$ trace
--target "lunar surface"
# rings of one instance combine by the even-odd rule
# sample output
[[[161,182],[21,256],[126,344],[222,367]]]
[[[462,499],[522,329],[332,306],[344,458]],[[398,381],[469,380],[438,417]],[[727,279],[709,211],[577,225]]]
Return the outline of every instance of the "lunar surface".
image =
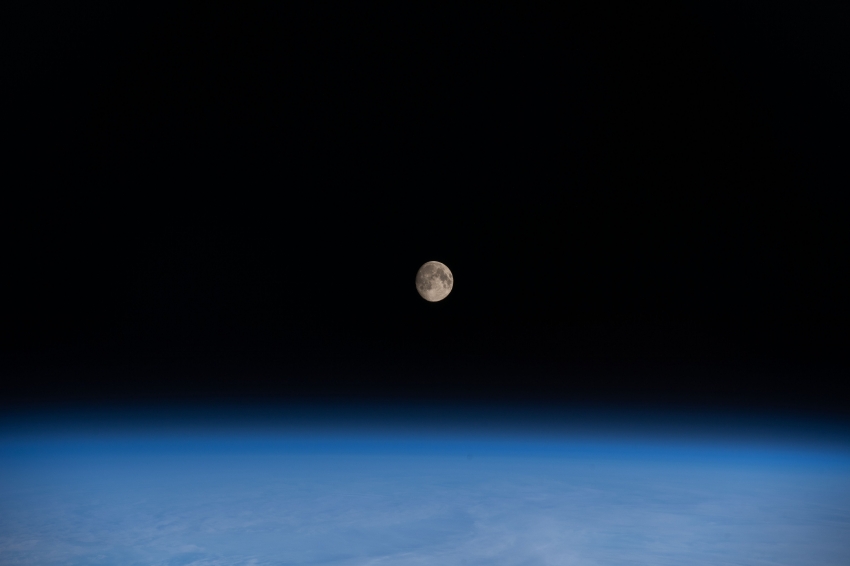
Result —
[[[451,291],[453,287],[453,276],[448,267],[441,263],[436,261],[429,261],[420,267],[416,277],[416,287],[421,297],[430,302],[436,302],[444,299]]]

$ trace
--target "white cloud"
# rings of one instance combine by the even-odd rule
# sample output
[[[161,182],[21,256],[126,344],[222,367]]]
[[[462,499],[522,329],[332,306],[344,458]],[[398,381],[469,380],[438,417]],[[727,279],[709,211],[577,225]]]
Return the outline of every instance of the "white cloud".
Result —
[[[518,566],[640,564],[691,566],[730,564],[844,565],[850,562],[850,479],[846,468],[820,470],[771,464],[743,465],[722,461],[676,462],[634,458],[497,456],[463,457],[401,455],[357,456],[211,454],[125,456],[91,455],[76,458],[4,461],[0,478],[0,564],[75,564],[250,565],[311,563],[386,566],[437,564],[444,566],[487,564]]]

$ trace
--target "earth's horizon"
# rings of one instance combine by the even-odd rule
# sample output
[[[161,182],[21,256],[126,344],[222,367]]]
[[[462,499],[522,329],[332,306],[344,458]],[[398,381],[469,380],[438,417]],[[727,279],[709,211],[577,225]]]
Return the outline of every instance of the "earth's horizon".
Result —
[[[87,565],[434,564],[718,565],[725,564],[843,565],[850,562],[850,454],[843,428],[803,427],[797,422],[714,421],[705,416],[698,426],[679,417],[640,422],[632,417],[574,417],[569,426],[525,425],[505,415],[474,413],[466,418],[407,419],[305,410],[275,423],[262,416],[251,420],[207,413],[178,422],[154,411],[121,418],[117,412],[95,416],[23,413],[4,419],[0,428],[0,564]]]

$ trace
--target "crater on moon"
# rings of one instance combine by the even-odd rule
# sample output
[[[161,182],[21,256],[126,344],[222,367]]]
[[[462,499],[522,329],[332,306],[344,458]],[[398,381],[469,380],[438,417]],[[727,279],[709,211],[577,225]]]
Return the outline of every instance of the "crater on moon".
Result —
[[[445,298],[451,291],[453,287],[453,276],[448,267],[441,263],[436,261],[429,261],[420,267],[416,276],[416,287],[421,297],[430,302],[436,302]]]

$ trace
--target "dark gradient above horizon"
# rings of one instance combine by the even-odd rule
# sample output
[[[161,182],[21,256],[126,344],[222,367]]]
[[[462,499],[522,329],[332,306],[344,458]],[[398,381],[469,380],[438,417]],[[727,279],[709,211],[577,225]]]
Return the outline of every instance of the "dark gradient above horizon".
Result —
[[[14,97],[12,190],[24,199],[12,211],[0,352],[4,404],[306,398],[510,400],[686,405],[846,412],[848,407],[848,228],[840,196],[849,183],[843,157],[847,88],[846,9],[827,3],[700,2],[653,9],[616,3],[525,5],[357,7],[141,6],[19,7]],[[415,294],[415,270],[429,259],[446,263],[456,278],[448,299],[431,305]]]

